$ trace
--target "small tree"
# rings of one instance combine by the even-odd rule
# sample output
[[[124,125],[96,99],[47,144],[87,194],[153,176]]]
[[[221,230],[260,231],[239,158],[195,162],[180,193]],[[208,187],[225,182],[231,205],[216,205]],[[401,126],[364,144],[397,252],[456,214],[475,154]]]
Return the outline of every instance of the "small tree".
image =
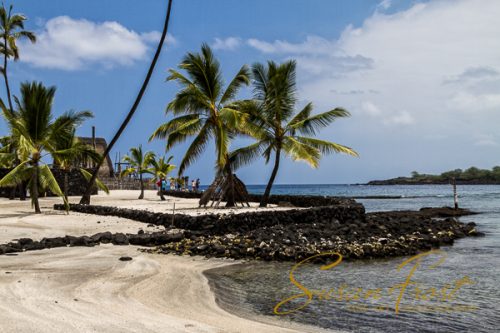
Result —
[[[88,118],[92,116],[90,112],[79,112],[69,111],[52,121],[52,106],[56,88],[52,87],[47,88],[40,83],[35,82],[21,84],[21,99],[16,98],[17,111],[8,110],[1,99],[0,106],[11,130],[11,138],[17,146],[15,153],[7,153],[21,162],[0,180],[0,187],[8,187],[17,185],[28,180],[31,200],[36,213],[41,213],[38,197],[41,191],[49,190],[62,198],[67,205],[67,202],[49,167],[43,163],[43,157],[47,155],[55,155],[57,142],[71,135],[75,127]]]
[[[154,176],[153,177],[152,181],[156,183],[156,182],[164,180],[166,181],[168,174],[176,168],[176,166],[170,163],[174,156],[170,156],[166,161],[164,156],[158,159],[154,156],[150,162],[150,166],[146,172]],[[163,192],[160,184],[159,194],[162,201],[166,200],[163,194]]]
[[[142,144],[137,147],[130,148],[130,155],[123,156],[123,161],[129,163],[129,167],[122,171],[121,177],[126,176],[134,173],[138,173],[140,184],[140,195],[138,199],[144,199],[144,186],[143,175],[148,173],[148,168],[155,156],[153,152],[149,151],[143,154]]]

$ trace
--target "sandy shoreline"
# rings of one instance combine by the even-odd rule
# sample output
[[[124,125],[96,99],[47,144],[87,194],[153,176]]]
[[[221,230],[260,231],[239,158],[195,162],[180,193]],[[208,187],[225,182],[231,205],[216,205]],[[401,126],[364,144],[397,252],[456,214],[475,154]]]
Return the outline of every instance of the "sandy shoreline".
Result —
[[[279,322],[266,319],[265,323],[239,317],[218,308],[203,271],[234,263],[234,261],[141,253],[133,246],[100,245],[92,248],[77,247],[52,249],[20,253],[16,256],[0,256],[0,320],[3,332],[302,332],[321,331],[314,328]],[[140,229],[153,231],[158,229],[134,221],[112,217],[93,216],[84,214],[55,212],[49,209],[55,203],[60,203],[60,198],[42,198],[42,215],[31,214],[30,202],[9,201],[0,197],[0,242],[4,243],[20,237],[28,237],[38,241],[42,238],[69,235],[88,235],[103,231],[136,233]],[[135,191],[118,191],[110,197],[100,196],[94,199],[92,203],[134,208],[165,209],[164,203],[159,202],[154,191],[148,192],[145,201],[132,200],[139,194]],[[117,260],[122,256],[130,256],[134,260],[125,262]]]

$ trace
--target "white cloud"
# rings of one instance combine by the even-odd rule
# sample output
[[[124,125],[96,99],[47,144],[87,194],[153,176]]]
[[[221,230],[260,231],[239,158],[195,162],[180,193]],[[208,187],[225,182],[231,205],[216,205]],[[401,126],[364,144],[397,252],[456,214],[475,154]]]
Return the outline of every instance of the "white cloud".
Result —
[[[360,94],[345,94],[341,92],[360,92],[377,91],[370,96],[370,101],[380,112],[378,120],[388,125],[407,125],[425,123],[430,132],[444,131],[446,135],[464,126],[472,128],[500,122],[500,93],[498,89],[500,82],[500,40],[497,33],[500,29],[500,2],[495,0],[438,0],[430,2],[417,3],[405,10],[390,14],[377,10],[359,26],[347,26],[338,39],[329,40],[319,36],[309,36],[299,43],[294,43],[283,40],[267,41],[253,39],[248,41],[249,45],[267,54],[297,59],[300,95],[302,99],[312,100],[320,108],[332,107],[332,92],[336,94],[334,104],[367,113],[367,105],[361,105]],[[372,119],[365,127],[376,131],[379,124]],[[481,118],[486,112],[494,118],[485,125]],[[390,2],[381,2],[379,8],[389,7]],[[441,128],[445,122],[448,126]]]
[[[237,37],[230,37],[223,39],[219,38],[215,38],[214,42],[211,46],[216,50],[229,50],[231,51],[237,49],[241,44],[241,39]]]
[[[384,123],[388,124],[401,125],[408,125],[412,124],[416,121],[415,120],[411,114],[407,111],[402,111],[390,117],[389,117],[384,120]]]
[[[248,39],[246,44],[264,53],[279,53],[284,54],[288,53],[297,54],[311,54],[316,55],[320,54],[325,55],[330,55],[335,47],[336,43],[335,41],[330,41],[321,37],[315,36],[307,36],[305,41],[301,43],[291,43],[286,41],[278,40],[271,42],[262,41],[257,39]]]
[[[500,93],[494,94],[490,94],[486,93],[482,94],[472,93],[466,91],[462,91],[453,95],[450,100],[446,104],[449,109],[457,110],[474,113],[479,110],[486,111],[488,110],[497,111],[500,109]]]
[[[377,116],[381,114],[381,110],[373,103],[369,101],[366,101],[361,104],[361,110],[365,113],[371,116]]]
[[[93,64],[98,64],[105,67],[113,67],[119,65],[130,65],[147,57],[149,48],[148,44],[157,41],[160,36],[158,32],[151,32],[140,34],[127,28],[116,22],[107,22],[97,23],[83,19],[74,19],[67,16],[60,16],[49,20],[45,24],[42,31],[37,32],[37,44],[32,44],[24,42],[21,49],[22,51],[21,60],[37,67],[50,68],[66,70],[78,70]]]
[[[141,33],[141,38],[144,42],[153,43],[157,43],[159,42],[161,37],[161,33],[158,31],[150,31],[152,32]],[[176,45],[177,41],[175,37],[170,34],[167,34],[165,41],[165,45]]]

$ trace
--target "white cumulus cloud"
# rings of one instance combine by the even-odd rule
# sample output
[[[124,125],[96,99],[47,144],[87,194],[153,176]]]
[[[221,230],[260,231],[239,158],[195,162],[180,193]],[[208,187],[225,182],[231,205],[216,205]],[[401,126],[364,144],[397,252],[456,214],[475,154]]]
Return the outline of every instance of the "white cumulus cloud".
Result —
[[[237,37],[230,37],[223,39],[219,38],[215,38],[213,43],[212,46],[215,50],[234,50],[238,48],[241,44],[241,39]]]
[[[411,114],[407,111],[402,111],[385,119],[384,121],[386,124],[407,125],[414,124],[415,120]]]
[[[341,106],[352,112],[352,119],[343,120],[320,133],[325,139],[338,139],[358,149],[367,165],[375,165],[382,170],[396,168],[392,162],[395,155],[400,157],[400,165],[411,165],[408,170],[429,168],[437,171],[454,168],[458,165],[472,165],[479,161],[484,168],[497,162],[494,158],[498,139],[479,136],[484,133],[497,133],[500,120],[500,20],[500,0],[436,0],[425,2],[415,2],[405,9],[394,12],[386,12],[381,5],[362,24],[346,26],[339,38],[330,39],[319,36],[309,36],[298,42],[283,40],[249,40],[248,45],[277,60],[298,59],[298,87],[301,100],[313,101],[319,111]]]
[[[377,116],[381,114],[381,110],[373,103],[368,101],[366,101],[361,104],[361,110],[365,113],[371,116]]]
[[[150,43],[158,41],[160,34],[154,31],[141,34],[127,28],[117,22],[106,22],[98,23],[82,19],[76,19],[66,16],[59,16],[46,21],[42,31],[37,32],[37,44],[32,44],[24,42],[21,49],[22,51],[21,60],[37,67],[50,68],[65,70],[79,70],[93,64],[98,64],[105,67],[113,67],[119,65],[130,65],[147,57]]]

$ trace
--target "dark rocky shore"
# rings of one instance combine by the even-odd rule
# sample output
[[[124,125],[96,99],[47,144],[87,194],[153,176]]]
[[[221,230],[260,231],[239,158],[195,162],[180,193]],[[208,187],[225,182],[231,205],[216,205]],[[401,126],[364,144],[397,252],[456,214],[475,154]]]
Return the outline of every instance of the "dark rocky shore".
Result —
[[[223,257],[237,259],[248,259],[296,261],[321,252],[334,251],[342,254],[345,259],[376,258],[394,256],[411,255],[421,251],[453,244],[455,239],[470,236],[481,236],[473,222],[466,224],[457,221],[455,217],[473,213],[467,210],[456,210],[449,208],[424,208],[419,211],[404,211],[382,212],[365,214],[364,206],[351,199],[325,199],[330,205],[326,206],[276,211],[266,211],[236,214],[174,215],[137,210],[102,206],[71,205],[70,209],[77,212],[109,216],[117,216],[134,220],[148,224],[165,226],[166,231],[149,233],[140,230],[138,234],[129,234],[104,232],[89,236],[71,236],[48,238],[36,241],[27,238],[0,245],[0,254],[4,254],[48,248],[71,246],[93,246],[103,243],[111,243],[117,245],[135,245],[149,247],[143,251],[158,253],[170,253],[186,255],[202,255],[208,257]],[[296,202],[311,203],[310,197]],[[55,209],[63,210],[63,205],[55,205]]]
[[[455,218],[435,219],[425,214],[418,214],[400,215],[395,218],[392,212],[367,214],[365,221],[355,220],[345,222],[320,219],[313,223],[299,221],[288,224],[278,224],[257,228],[244,232],[237,232],[221,235],[190,231],[185,232],[186,237],[178,242],[169,243],[147,251],[158,253],[168,253],[196,255],[204,255],[210,257],[225,257],[237,259],[254,259],[288,261],[297,261],[322,252],[334,251],[343,255],[344,259],[380,258],[393,256],[412,255],[421,251],[453,244],[454,240],[467,236],[481,236],[473,222],[466,224],[458,222]]]

